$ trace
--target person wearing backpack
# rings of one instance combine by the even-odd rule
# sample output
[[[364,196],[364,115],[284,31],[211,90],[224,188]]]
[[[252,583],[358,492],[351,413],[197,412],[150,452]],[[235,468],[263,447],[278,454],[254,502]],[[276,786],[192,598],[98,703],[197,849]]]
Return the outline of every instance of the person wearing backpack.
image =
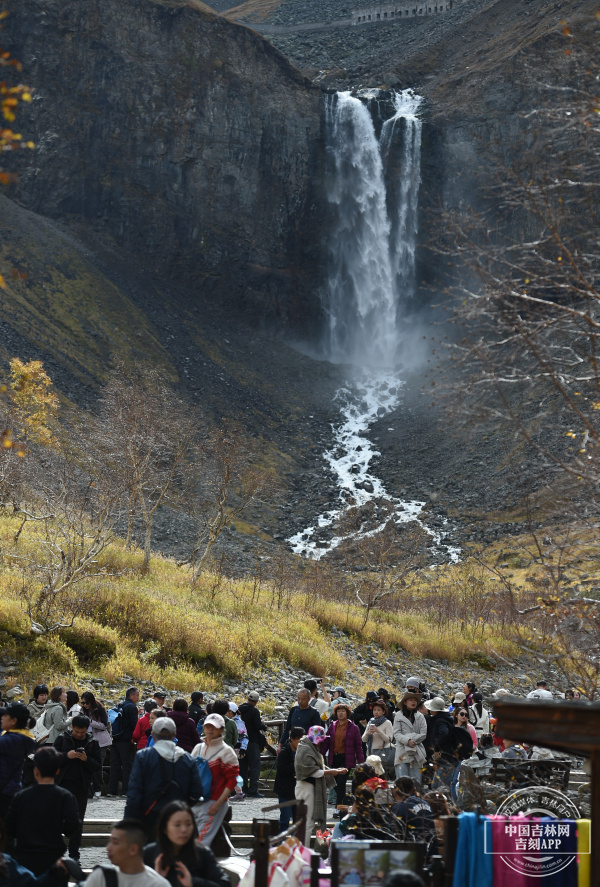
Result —
[[[193,811],[198,829],[198,843],[209,848],[222,823],[229,808],[229,796],[235,789],[239,770],[238,759],[233,749],[224,743],[225,720],[220,714],[210,713],[204,721],[204,732],[205,740],[194,748],[191,756],[203,759],[209,764],[212,781],[210,796],[195,805]]]
[[[153,747],[147,747],[136,754],[132,768],[124,816],[139,819],[143,824],[148,836],[152,836],[157,819],[164,806],[172,800],[184,800],[192,804],[202,797],[202,784],[197,764],[189,753],[175,743],[176,726],[173,720],[167,717],[157,717],[152,727]]]
[[[54,687],[50,693],[50,698],[46,705],[42,714],[37,720],[34,730],[34,736],[38,742],[48,745],[53,745],[57,737],[70,726],[71,720],[68,716],[66,707],[67,693],[63,687]]]
[[[87,716],[78,715],[73,718],[71,729],[63,733],[55,740],[54,747],[64,756],[55,783],[70,791],[76,799],[80,818],[83,823],[86,811],[89,793],[92,786],[94,775],[100,771],[101,765],[100,749],[97,741],[87,734],[91,722]],[[81,841],[81,829],[70,836],[68,851],[71,858],[79,861]]]
[[[145,834],[140,821],[125,818],[112,826],[110,838],[107,847],[107,853],[111,865],[97,865],[85,880],[85,887],[171,887],[168,881],[152,868],[144,864],[142,853],[145,842]]]
[[[138,712],[137,705],[139,698],[139,689],[131,686],[126,692],[125,700],[116,708],[117,713],[112,722],[112,742],[107,796],[117,796],[119,779],[121,777],[123,795],[127,795],[130,776],[137,747],[133,743],[133,733],[138,720]],[[114,716],[114,708],[109,714]]]
[[[3,732],[0,736],[0,819],[4,819],[13,797],[22,787],[22,775],[24,763],[28,756],[35,751],[36,744],[32,734],[27,727],[31,716],[25,703],[14,702],[0,710],[0,727]]]

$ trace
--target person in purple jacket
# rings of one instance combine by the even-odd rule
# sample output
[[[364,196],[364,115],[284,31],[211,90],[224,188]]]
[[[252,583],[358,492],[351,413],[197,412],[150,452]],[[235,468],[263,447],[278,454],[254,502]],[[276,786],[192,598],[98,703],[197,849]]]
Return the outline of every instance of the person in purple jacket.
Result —
[[[166,716],[170,718],[176,723],[176,732],[177,744],[186,751],[191,752],[198,743],[200,739],[194,720],[189,716],[188,709],[188,702],[183,698],[176,698],[173,703],[173,709],[168,712]]]
[[[352,720],[352,710],[348,704],[342,701],[335,706],[332,713],[332,721],[327,731],[327,737],[320,746],[320,750],[326,759],[326,763],[332,768],[345,768],[349,771],[364,761],[364,756],[361,738],[361,731]],[[347,772],[335,777],[336,781],[336,805],[343,804],[346,791]],[[340,815],[335,813],[336,818]]]

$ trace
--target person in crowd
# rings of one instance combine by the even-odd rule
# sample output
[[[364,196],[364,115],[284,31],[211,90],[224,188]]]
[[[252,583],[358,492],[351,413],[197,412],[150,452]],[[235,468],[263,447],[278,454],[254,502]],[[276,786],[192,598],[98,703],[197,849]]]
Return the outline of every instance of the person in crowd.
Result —
[[[383,700],[386,705],[386,715],[392,724],[394,719],[395,709],[393,702],[392,704],[390,693],[386,688],[380,687],[377,691],[378,699]]]
[[[154,746],[154,738],[152,734],[152,729],[157,718],[164,716],[158,707],[149,712],[148,718],[148,727],[145,732],[146,732],[147,739],[146,748],[150,748]],[[177,744],[177,737],[174,738],[174,743]]]
[[[81,826],[75,798],[70,791],[54,784],[61,762],[61,756],[54,747],[44,746],[36,751],[34,757],[34,770],[35,784],[17,793],[14,797],[5,818],[6,833],[13,843],[14,849],[13,855],[18,863],[24,865],[37,875],[41,875],[63,856],[66,849],[62,835],[69,837],[80,831]]]
[[[225,732],[223,738],[226,745],[235,750],[238,743],[238,730],[236,722],[227,715],[230,710],[230,704],[228,700],[222,699],[214,700],[212,712],[223,717],[225,724]]]
[[[437,854],[438,850],[433,810],[425,798],[419,796],[412,778],[403,775],[394,782],[394,793],[395,803],[392,807],[393,814],[403,821],[407,829],[407,833],[413,840],[425,842],[428,846],[428,854]]]
[[[377,699],[377,694],[373,691],[368,691],[365,696],[365,700],[354,709],[352,717],[354,722],[361,730],[365,729],[370,719],[373,715],[372,711],[373,705]]]
[[[121,778],[123,796],[128,794],[129,781],[136,749],[132,739],[134,730],[138,720],[138,711],[137,704],[139,700],[139,689],[131,686],[126,692],[125,699],[120,705],[120,715],[118,728],[115,727],[117,721],[113,724],[110,767],[108,789],[107,795],[115,797],[118,793],[119,778]]]
[[[481,735],[478,745],[474,750],[473,755],[464,762],[479,776],[486,776],[492,771],[492,759],[500,755],[499,749],[494,745],[492,735],[488,733]]]
[[[503,741],[504,749],[501,754],[501,757],[505,760],[525,761],[528,760],[527,752],[521,744],[511,739],[504,739]]]
[[[583,698],[579,690],[575,689],[573,691],[573,697],[574,701],[579,701]]]
[[[325,686],[323,679],[309,679],[304,682],[304,688],[308,690],[310,694],[310,706],[318,711],[321,720],[326,719],[328,710],[331,702],[331,699]],[[321,699],[319,695],[319,687],[324,697]]]
[[[448,707],[448,710],[451,714],[457,706],[465,703],[466,698],[466,694],[461,691],[456,691],[452,697],[451,703]]]
[[[67,691],[62,687],[53,687],[50,693],[50,697],[46,705],[42,716],[44,729],[48,729],[48,734],[43,744],[53,745],[58,735],[66,730],[70,725],[70,719],[67,714],[66,701],[67,703]]]
[[[289,734],[289,738],[278,755],[276,765],[276,773],[274,783],[274,789],[277,795],[279,804],[295,800],[295,788],[296,784],[295,767],[295,757],[298,745],[305,732],[302,727],[292,727]],[[291,806],[280,809],[280,832],[286,831],[291,821],[294,822],[296,818],[296,806]]]
[[[103,773],[104,763],[108,748],[112,745],[112,737],[109,728],[108,716],[104,706],[94,695],[91,691],[86,691],[81,695],[82,713],[89,718],[93,738],[97,741],[100,752],[100,759],[101,765],[100,770],[93,774],[93,798],[100,799],[103,788]]]
[[[101,760],[99,744],[87,733],[91,722],[86,715],[76,715],[72,721],[71,728],[58,736],[53,745],[63,757],[55,783],[70,791],[74,796],[77,802],[79,817],[82,823],[85,816],[89,794],[92,787],[94,775],[101,769]],[[79,862],[81,841],[81,830],[71,834],[68,847],[69,856]]]
[[[445,702],[442,697],[436,697],[425,702],[425,706],[428,710],[431,724],[431,729],[427,738],[428,747],[427,752],[436,764],[436,770],[432,784],[433,789],[443,785],[450,786],[458,762],[453,734],[454,728],[452,716],[446,710]]]
[[[228,717],[234,720],[238,731],[238,756],[241,757],[245,754],[248,742],[246,726],[239,714],[239,709],[236,703],[232,702],[229,702],[229,710],[227,714]]]
[[[34,738],[28,727],[31,715],[25,703],[14,702],[0,709],[0,728],[3,732],[0,736],[0,820],[4,819],[14,795],[22,788],[23,767],[27,757],[35,751],[36,745]]]
[[[162,714],[161,717],[166,715],[167,708],[165,704],[166,694],[162,691],[156,691],[153,696],[154,700],[156,701],[157,705],[160,710]]]
[[[301,738],[297,748],[295,762],[296,784],[295,793],[296,799],[304,801],[307,807],[305,834],[305,845],[309,847],[313,830],[315,823],[320,826],[325,825],[327,814],[327,806],[326,771],[329,777],[333,777],[348,773],[346,768],[327,769],[318,746],[327,739],[327,735],[324,727],[319,725],[310,727],[307,735]]]
[[[138,820],[125,818],[112,826],[110,838],[107,847],[107,854],[117,877],[118,887],[171,887],[170,882],[154,869],[144,864],[142,855],[146,836],[142,825]],[[85,882],[85,887],[110,887],[103,869],[106,866],[97,866],[88,876]],[[177,887],[191,887],[191,883],[186,883],[181,879]]]
[[[362,736],[362,742],[367,746],[367,756],[375,752],[391,745],[393,740],[393,725],[388,716],[388,705],[384,699],[377,699],[373,705],[372,716],[368,722],[365,730]]]
[[[333,710],[336,704],[341,701],[347,701],[348,699],[345,689],[341,686],[336,686],[331,692],[331,700],[328,709],[326,713],[326,720],[330,720],[332,716]],[[322,718],[322,722],[324,722],[325,718]]]
[[[184,697],[179,697],[173,701],[173,709],[167,713],[167,717],[171,718],[176,724],[176,733],[178,745],[186,751],[191,752],[198,743],[200,738],[195,723],[188,713],[188,704]]]
[[[202,707],[203,703],[203,693],[199,691],[194,691],[191,695],[191,703],[189,707],[189,715],[194,721],[197,727],[198,727],[199,722],[203,721],[207,714],[206,710]]]
[[[176,800],[169,803],[163,808],[157,824],[157,841],[144,847],[143,856],[144,863],[166,879],[172,887],[230,887],[230,878],[219,865],[211,850],[202,844],[197,843],[198,833],[196,823],[191,809],[185,802]]]
[[[198,842],[209,848],[222,823],[229,808],[228,798],[235,789],[238,775],[240,771],[236,754],[224,741],[225,723],[223,716],[213,712],[207,715],[204,722],[204,740],[195,747],[192,753],[193,758],[204,758],[209,764],[212,780],[210,797],[195,804],[193,808],[194,817],[198,828]]]
[[[469,710],[469,722],[473,725],[476,735],[477,741],[485,733],[490,733],[489,711],[483,706],[483,696],[480,691],[473,694],[473,704]]]
[[[336,794],[335,801],[336,805],[341,805],[345,802],[347,773],[363,762],[365,758],[361,738],[361,732],[352,719],[352,710],[348,703],[341,701],[334,707],[333,719],[327,730],[326,738],[319,745],[319,752],[325,756],[329,766],[336,770],[335,783]],[[339,813],[333,816],[338,818]]]
[[[563,697],[565,701],[574,701],[574,690],[571,688],[567,688],[564,693]]]
[[[317,709],[310,705],[311,697],[309,688],[301,688],[297,694],[297,704],[293,706],[288,715],[287,720],[281,738],[281,740],[277,747],[278,753],[287,742],[289,738],[292,727],[301,727],[306,734],[310,727],[322,724],[321,717]]]
[[[261,798],[265,796],[259,792],[258,786],[260,775],[260,756],[264,738],[261,734],[267,728],[262,721],[258,705],[260,697],[257,691],[251,691],[248,695],[247,702],[239,706],[239,713],[246,727],[248,742],[245,755],[240,761],[240,774],[243,779],[243,790],[247,797],[254,798]]]
[[[477,689],[476,684],[472,681],[466,681],[463,688],[463,691],[465,694],[464,704],[469,708],[473,703],[473,695]]]
[[[150,713],[157,709],[157,716],[161,715],[157,702],[153,699],[146,699],[143,705],[144,713],[137,721],[132,734],[132,740],[138,751],[146,747],[148,741],[150,729]]]
[[[421,784],[422,778],[422,769],[427,756],[425,748],[425,742],[427,738],[427,719],[418,709],[421,702],[421,694],[407,691],[403,696],[394,719],[393,734],[396,744],[395,769],[396,777],[409,777]]]
[[[454,726],[465,729],[470,735],[474,748],[477,748],[478,738],[475,729],[471,723],[469,723],[469,714],[466,708],[462,707],[456,707],[452,715]]]
[[[202,786],[197,766],[191,755],[174,743],[176,726],[171,718],[160,716],[154,721],[152,731],[154,746],[143,749],[135,755],[129,785],[125,810],[125,817],[141,820],[149,836],[153,835],[153,831],[160,812],[169,801],[177,799],[189,801],[195,803],[202,795]]]
[[[542,679],[536,682],[536,688],[526,696],[529,699],[553,699],[553,695],[547,688],[547,681]]]
[[[66,705],[67,711],[67,715],[70,719],[81,713],[80,697],[76,690],[68,690],[67,693]]]
[[[49,690],[47,684],[37,684],[33,690],[33,698],[29,703],[27,707],[32,718],[37,721],[45,709],[49,694]]]

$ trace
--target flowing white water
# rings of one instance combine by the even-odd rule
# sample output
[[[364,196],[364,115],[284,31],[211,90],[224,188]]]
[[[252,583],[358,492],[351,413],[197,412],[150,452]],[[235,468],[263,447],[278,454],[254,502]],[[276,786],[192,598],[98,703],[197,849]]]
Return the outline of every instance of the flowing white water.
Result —
[[[383,529],[389,510],[381,526],[344,528],[344,518],[349,510],[376,501],[387,503],[397,524],[417,520],[438,544],[441,538],[418,520],[425,503],[417,500],[405,501],[390,495],[370,465],[379,453],[366,435],[372,424],[399,406],[403,384],[396,369],[401,334],[398,328],[399,308],[414,295],[421,138],[421,122],[417,114],[421,100],[409,90],[392,95],[394,113],[384,121],[378,139],[369,104],[376,100],[379,113],[388,103],[378,90],[361,93],[363,101],[347,92],[327,97],[326,112],[329,162],[328,199],[335,217],[329,247],[327,358],[335,362],[349,363],[357,367],[352,380],[335,394],[340,406],[341,422],[334,427],[335,446],[323,456],[337,480],[339,500],[313,524],[288,540],[294,552],[318,559],[347,539],[372,535]],[[400,179],[386,188],[385,170],[392,166],[392,154],[401,138]],[[458,558],[457,550],[444,546],[451,561]]]

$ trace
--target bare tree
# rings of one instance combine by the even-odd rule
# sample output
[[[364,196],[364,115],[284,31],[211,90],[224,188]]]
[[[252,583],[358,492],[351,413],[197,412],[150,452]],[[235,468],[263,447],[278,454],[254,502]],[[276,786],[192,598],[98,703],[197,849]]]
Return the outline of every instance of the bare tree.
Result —
[[[536,451],[542,466],[554,468],[585,491],[585,498],[597,501],[600,479],[598,446],[600,430],[600,253],[598,246],[600,195],[600,127],[598,123],[598,23],[583,27],[576,41],[566,27],[561,43],[547,57],[533,58],[524,71],[535,107],[521,114],[522,143],[498,141],[495,156],[487,155],[484,208],[477,213],[468,209],[444,214],[443,229],[453,234],[447,252],[460,268],[461,276],[453,319],[460,333],[450,345],[463,404],[471,416],[514,431]]]
[[[90,579],[108,574],[101,562],[101,555],[114,537],[115,526],[119,518],[122,489],[112,485],[110,479],[100,473],[94,459],[80,458],[65,448],[38,464],[36,476],[32,479],[27,508],[21,509],[22,520],[11,547],[3,553],[5,562],[17,568],[21,574],[20,596],[34,632],[47,633],[72,625],[75,618],[93,605],[94,593]],[[21,535],[26,525],[32,527],[26,539]]]
[[[143,529],[143,570],[147,571],[150,563],[153,521],[157,510],[162,504],[180,502],[189,469],[188,459],[193,438],[198,425],[198,417],[178,399],[172,389],[166,385],[157,371],[148,367],[138,367],[132,371],[120,365],[113,374],[102,394],[100,412],[95,425],[96,443],[107,471],[113,474],[127,499],[126,510],[128,518],[127,541],[131,541],[135,520],[140,519]]]
[[[423,563],[422,553],[422,535],[420,528],[404,526],[400,530],[394,519],[394,505],[390,502],[378,502],[377,506],[376,527],[372,530],[365,529],[365,515],[352,509],[347,520],[355,520],[353,531],[347,525],[344,533],[346,540],[342,546],[346,569],[346,577],[356,599],[363,610],[364,618],[360,630],[364,629],[373,610],[381,607],[386,601],[411,584],[412,573]],[[382,518],[382,511],[388,514]]]
[[[221,428],[197,439],[195,449],[197,479],[190,497],[189,510],[196,522],[197,528],[194,547],[188,559],[184,563],[192,564],[192,584],[197,582],[221,533],[254,504],[274,495],[280,486],[275,473],[256,464],[259,455],[245,442],[243,432],[231,424],[224,423]]]

